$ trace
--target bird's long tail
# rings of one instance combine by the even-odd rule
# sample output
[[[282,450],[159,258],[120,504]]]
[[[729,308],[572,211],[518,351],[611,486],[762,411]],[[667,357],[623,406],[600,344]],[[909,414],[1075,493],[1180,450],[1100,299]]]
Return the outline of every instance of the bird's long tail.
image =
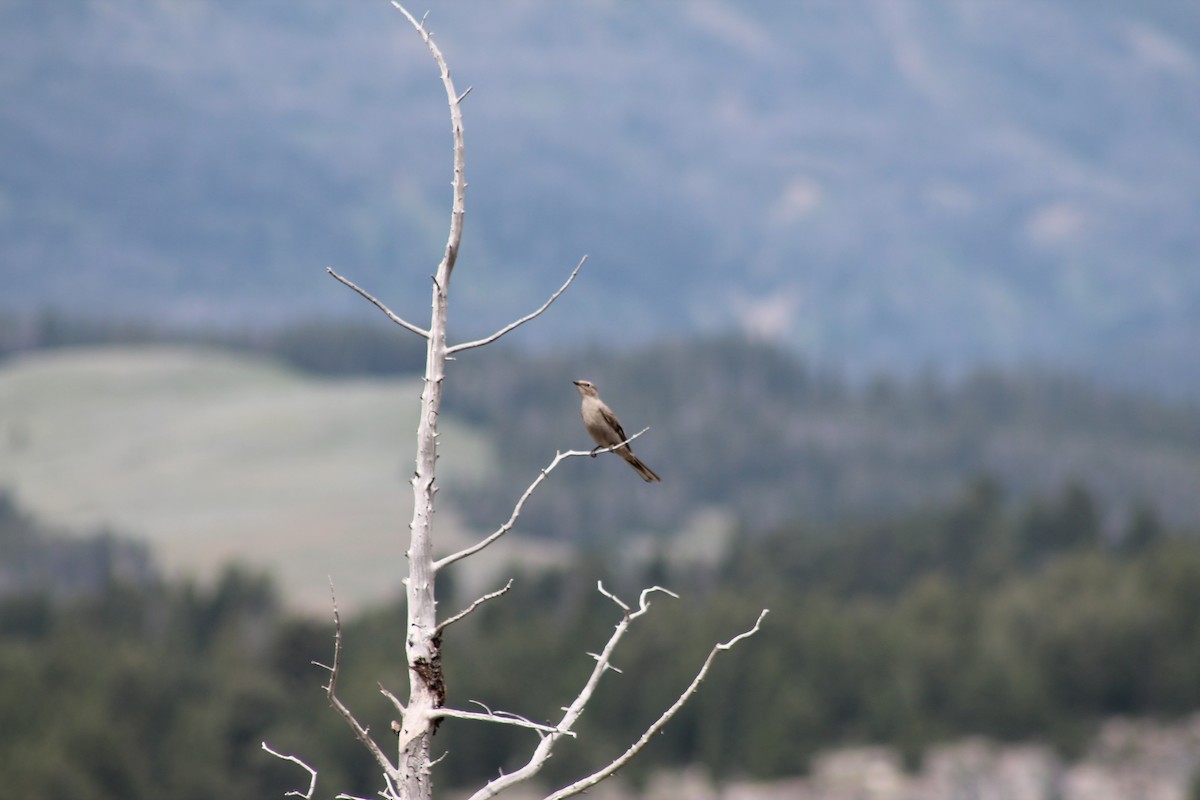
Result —
[[[660,482],[661,478],[636,457],[627,446],[620,451],[620,455],[633,467],[646,482]]]

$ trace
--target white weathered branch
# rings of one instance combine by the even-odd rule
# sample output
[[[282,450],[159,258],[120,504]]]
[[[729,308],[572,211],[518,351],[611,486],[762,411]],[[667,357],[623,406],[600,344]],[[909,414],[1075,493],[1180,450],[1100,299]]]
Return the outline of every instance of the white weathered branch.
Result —
[[[474,611],[481,605],[506,593],[511,587],[514,580],[510,578],[505,586],[499,589],[479,597],[466,608],[454,615],[441,622],[436,629],[438,635],[441,635],[448,626],[462,619]]]
[[[537,723],[519,715],[502,711],[494,712],[486,706],[476,701],[472,701],[484,708],[485,712],[475,712],[442,707],[432,711],[430,715],[435,718],[445,717],[490,722],[511,725],[531,729],[544,734],[559,733],[558,729],[553,726]],[[561,733],[574,737],[575,733],[571,731],[561,731]]]
[[[398,697],[396,696],[381,683],[377,682],[377,686],[381,694],[391,701],[398,712],[402,717],[405,712],[405,707]]]
[[[728,641],[714,646],[690,684],[673,704],[653,723],[648,727],[641,737],[622,754],[605,767],[547,796],[544,800],[560,800],[585,791],[616,772],[630,762],[687,702],[695,694],[710,668],[718,653],[730,649],[742,640],[757,633],[768,610],[763,608],[753,627],[737,635]]]
[[[661,586],[655,585],[655,586],[643,589],[639,596],[639,606],[638,610],[630,614],[630,618],[634,619],[644,614],[648,611],[650,606],[649,595],[655,592],[661,592],[666,594],[675,599],[679,599],[679,595]],[[603,587],[599,580],[597,584],[599,592],[600,591],[611,599],[627,612],[629,612],[629,608],[614,595],[608,592]]]
[[[447,353],[451,355],[458,352],[490,344],[503,336],[537,317],[547,310],[552,303],[569,287],[586,261],[588,256],[584,256],[561,287],[551,295],[549,299],[539,308],[487,337],[480,339],[451,346],[447,348]]]
[[[641,592],[638,611],[632,612],[627,605],[605,589],[598,580],[597,587],[600,592],[614,601],[622,610],[622,617],[599,656],[594,656],[596,663],[584,686],[571,704],[564,709],[564,715],[553,731],[544,734],[527,763],[515,771],[495,778],[471,796],[470,800],[485,800],[516,784],[532,778],[539,772],[549,758],[556,743],[561,737],[570,733],[591,699],[602,676],[610,669],[612,653],[634,619],[649,609],[649,595],[657,591],[672,593],[660,587],[652,587]]]
[[[348,279],[338,273],[331,268],[327,268],[327,273],[340,282],[353,290],[376,306],[391,320],[395,323],[424,338],[428,339],[430,335],[428,331],[403,319],[390,310],[384,303]]]
[[[305,800],[313,800],[313,795],[315,791],[317,782],[317,771],[302,760],[296,756],[283,754],[273,749],[264,741],[261,744],[263,750],[280,759],[294,763],[307,771],[310,777],[310,784],[307,792],[303,793],[296,790],[289,791],[285,793],[285,797],[299,797]]]
[[[326,666],[330,674],[329,681],[325,687],[328,700],[352,729],[356,736],[374,757],[384,771],[385,777],[389,779],[395,779],[399,777],[398,771],[369,733],[369,729],[361,724],[336,694],[337,681],[340,674],[342,635],[341,623],[335,594],[332,599],[335,628],[334,645],[334,654],[332,666]],[[331,595],[334,594],[331,580]]]
[[[434,564],[434,570],[438,571],[455,562],[479,552],[499,539],[514,527],[526,502],[537,488],[559,464],[567,458],[597,455],[615,450],[634,440],[647,432],[650,428],[645,428],[623,441],[610,447],[588,451],[576,451],[556,452],[556,456],[548,466],[540,471],[539,475],[526,489],[517,502],[508,520],[495,531],[475,544],[437,560]]]

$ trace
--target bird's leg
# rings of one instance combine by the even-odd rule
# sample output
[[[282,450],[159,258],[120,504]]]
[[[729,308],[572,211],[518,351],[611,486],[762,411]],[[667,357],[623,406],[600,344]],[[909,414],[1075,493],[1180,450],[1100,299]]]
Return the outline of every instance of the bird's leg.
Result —
[[[594,447],[590,453],[591,457],[593,458],[597,457],[598,453],[597,450],[601,449],[601,445],[596,445],[598,446]]]

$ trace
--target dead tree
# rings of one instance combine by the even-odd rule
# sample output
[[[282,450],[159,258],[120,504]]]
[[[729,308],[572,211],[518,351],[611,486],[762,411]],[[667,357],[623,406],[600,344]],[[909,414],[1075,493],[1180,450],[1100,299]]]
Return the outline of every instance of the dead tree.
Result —
[[[473,795],[473,800],[485,800],[537,774],[562,738],[575,736],[574,727],[603,675],[611,669],[610,656],[632,623],[648,611],[653,594],[670,591],[657,586],[644,589],[633,607],[598,584],[598,591],[616,606],[619,621],[601,652],[593,655],[596,663],[583,687],[556,724],[540,724],[506,711],[456,709],[445,706],[446,684],[441,665],[441,639],[447,628],[485,603],[505,593],[510,584],[482,596],[461,611],[439,622],[436,617],[435,584],[438,573],[461,559],[478,554],[513,528],[526,501],[564,459],[592,455],[592,451],[559,451],[518,499],[508,520],[487,537],[462,550],[435,560],[433,556],[439,412],[444,388],[446,361],[456,353],[487,345],[540,315],[567,289],[586,261],[586,256],[541,307],[484,338],[451,345],[445,340],[449,292],[463,231],[466,190],[462,102],[471,89],[458,93],[442,54],[423,22],[394,0],[393,4],[420,35],[437,65],[447,97],[453,133],[453,192],[449,232],[443,256],[432,279],[432,307],[429,328],[423,328],[398,316],[377,298],[330,268],[329,275],[367,299],[396,324],[427,341],[427,352],[412,490],[414,501],[408,548],[406,656],[410,681],[407,703],[381,685],[380,692],[395,706],[400,718],[392,723],[397,748],[391,756],[337,695],[342,655],[341,621],[334,598],[334,651],[325,688],[329,701],[376,760],[381,770],[384,785],[379,794],[387,800],[428,800],[432,797],[430,736],[444,717],[524,728],[534,732],[539,739],[525,766],[491,780]],[[757,632],[766,612],[765,608],[751,628],[713,647],[689,686],[622,755],[589,775],[550,794],[549,798],[565,798],[583,791],[610,776],[631,760],[695,692],[718,654]],[[295,763],[307,771],[311,782],[306,792],[295,791],[288,794],[313,800],[318,772],[296,756],[278,753],[263,742],[263,748],[277,757]]]

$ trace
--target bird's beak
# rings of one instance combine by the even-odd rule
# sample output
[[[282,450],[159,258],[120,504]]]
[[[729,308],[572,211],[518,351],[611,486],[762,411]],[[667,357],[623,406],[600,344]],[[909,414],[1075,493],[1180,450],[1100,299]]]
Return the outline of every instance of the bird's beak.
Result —
[[[581,381],[577,380],[573,380],[575,381],[572,381],[574,385],[579,386],[581,383]]]

